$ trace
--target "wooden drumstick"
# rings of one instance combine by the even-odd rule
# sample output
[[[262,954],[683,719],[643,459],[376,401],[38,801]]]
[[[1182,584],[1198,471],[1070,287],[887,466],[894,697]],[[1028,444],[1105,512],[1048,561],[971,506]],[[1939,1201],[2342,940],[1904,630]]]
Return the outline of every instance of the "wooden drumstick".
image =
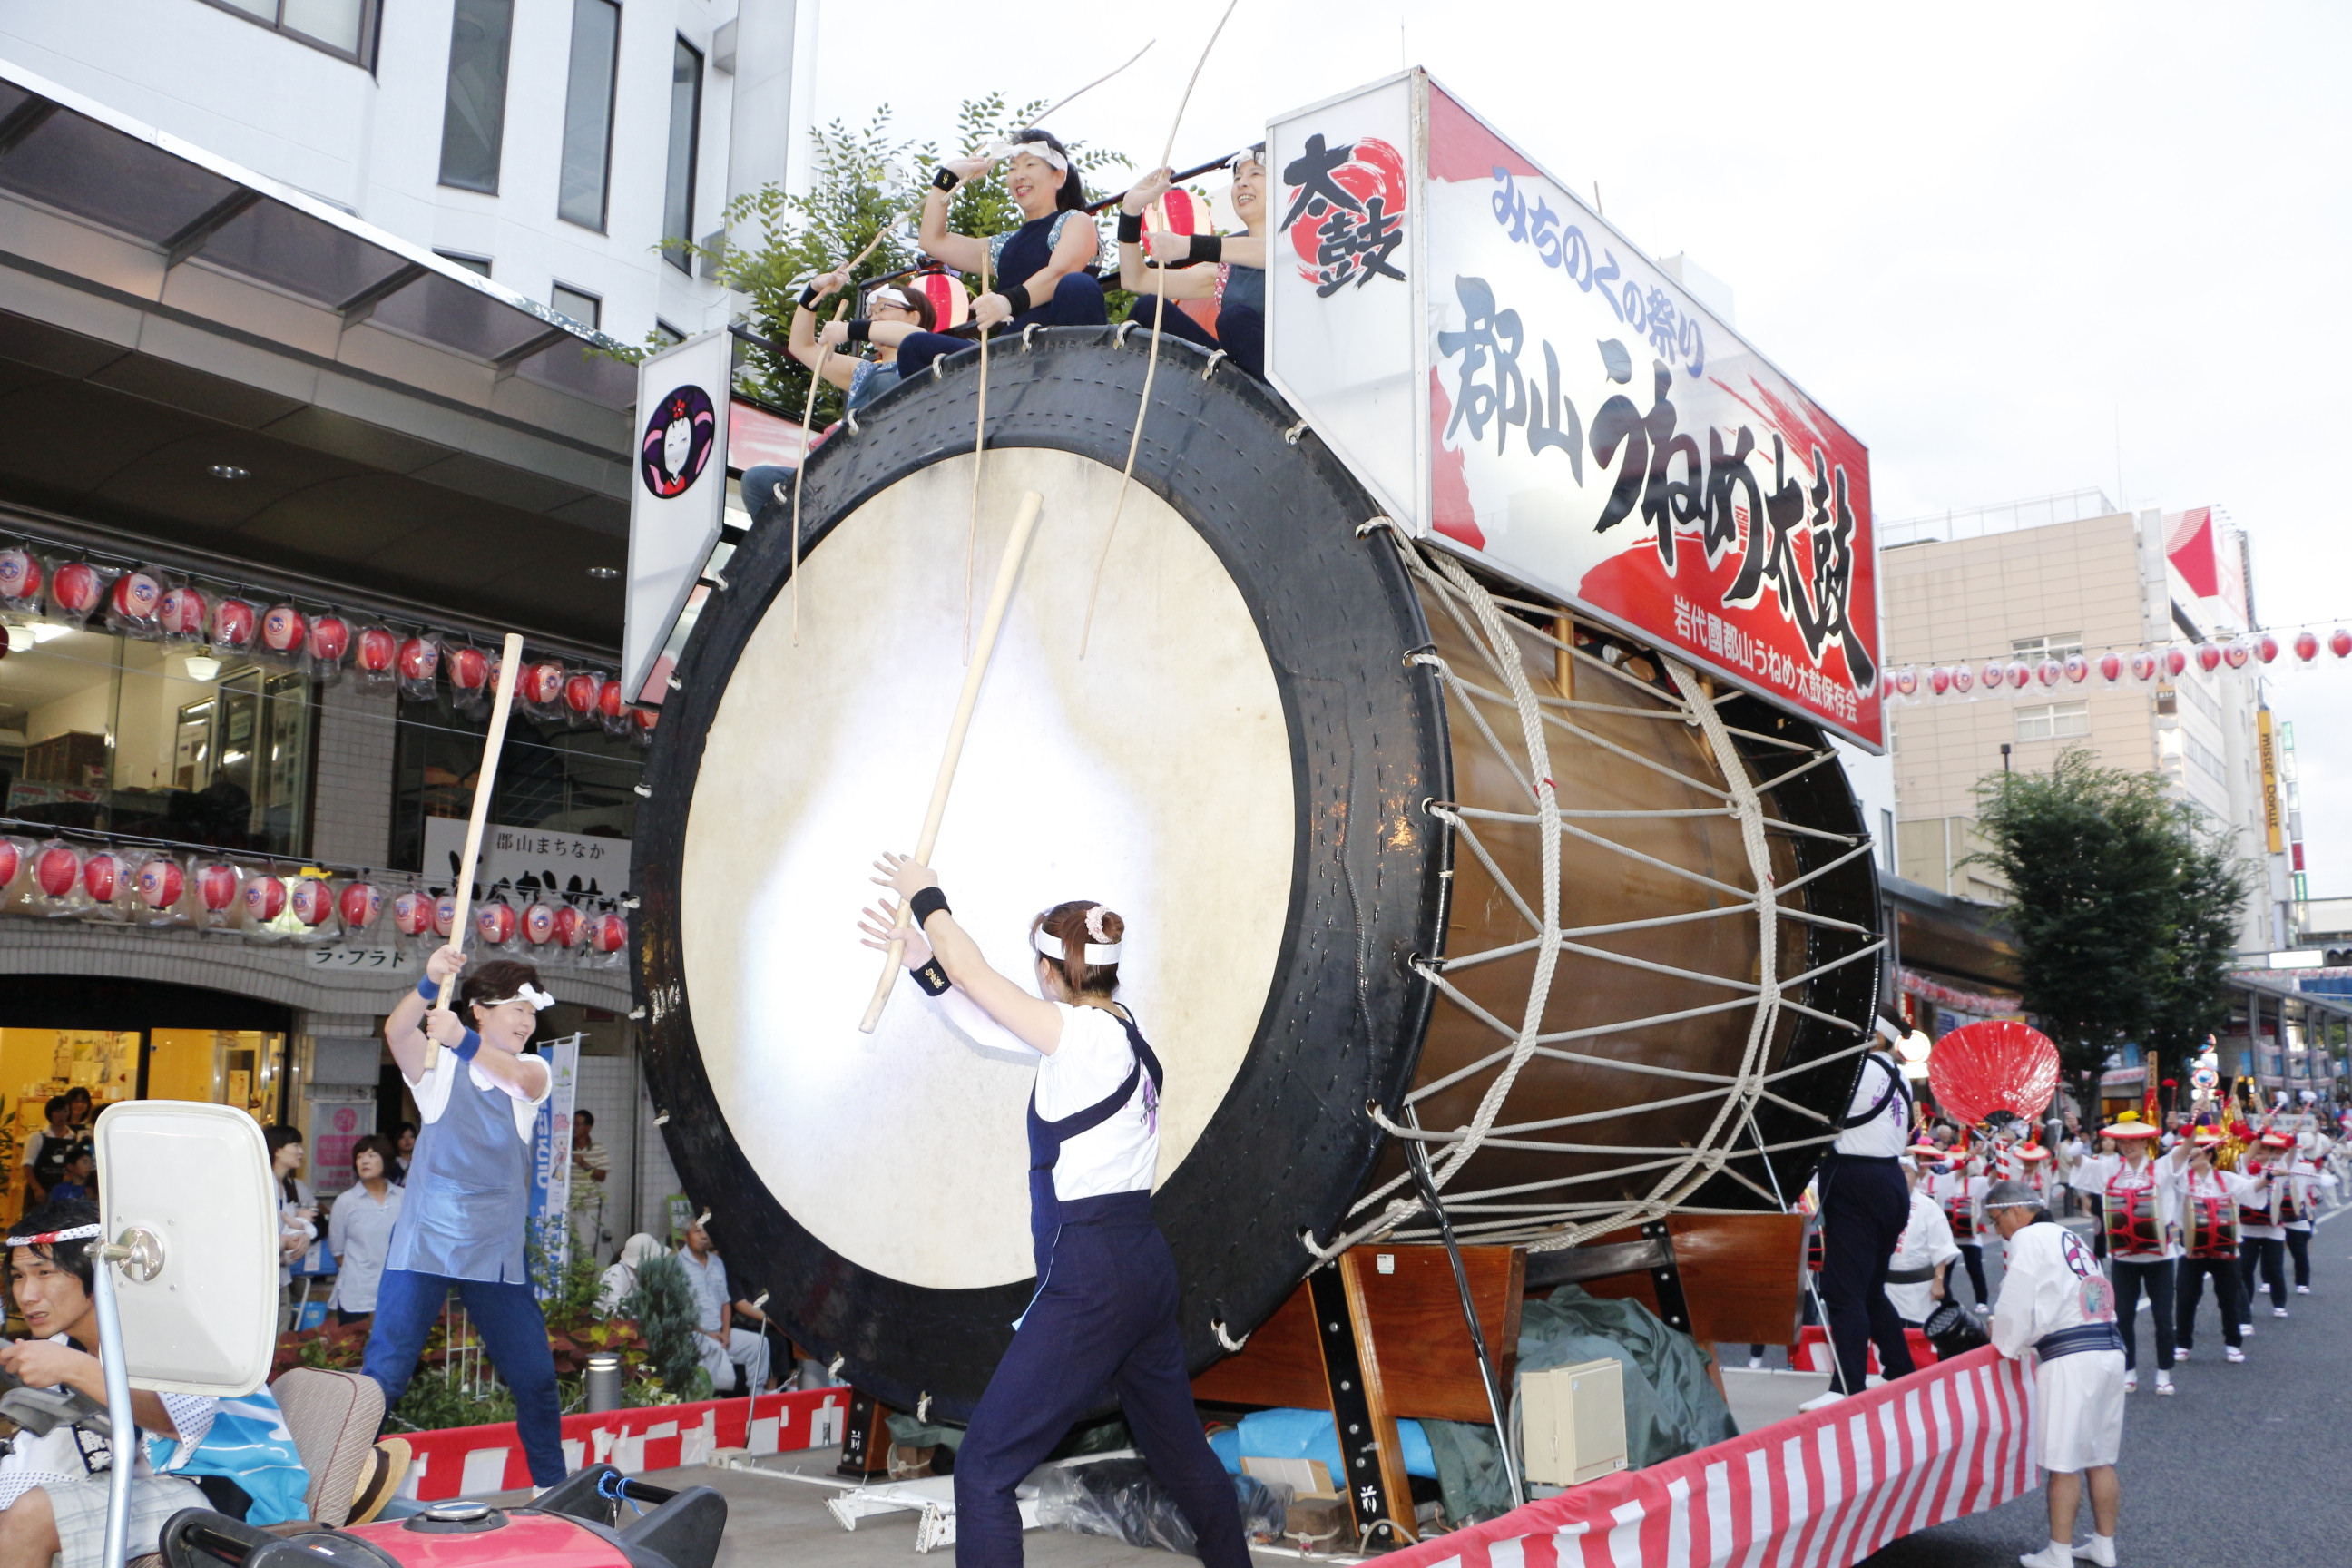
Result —
[[[467,927],[476,866],[486,826],[487,816],[522,659],[523,643],[520,635],[509,633],[504,637],[491,716],[486,737],[456,889],[451,931],[451,944],[463,948]],[[456,975],[442,986],[432,1011],[450,1010],[457,984]],[[424,1066],[428,1072],[437,1061],[441,1045],[427,1033]]]
[[[961,692],[914,854],[917,862],[928,863],[933,851],[963,745],[1026,548],[1042,506],[1042,494],[1025,490],[1005,547]],[[901,938],[890,942],[879,982],[859,1026],[860,1033],[871,1034],[877,1026],[903,964],[906,942]]]

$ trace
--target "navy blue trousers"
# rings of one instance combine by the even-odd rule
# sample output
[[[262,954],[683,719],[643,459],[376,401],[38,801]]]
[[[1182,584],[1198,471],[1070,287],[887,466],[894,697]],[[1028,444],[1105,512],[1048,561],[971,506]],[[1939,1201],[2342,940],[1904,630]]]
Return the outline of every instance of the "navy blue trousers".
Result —
[[[1051,298],[1034,305],[995,331],[999,337],[1032,325],[1062,326],[1108,325],[1107,308],[1099,283],[1090,274],[1074,273],[1060,279]],[[900,342],[896,362],[902,380],[908,380],[929,370],[933,359],[965,352],[978,353],[973,341],[935,332],[915,332]]]
[[[556,1377],[541,1310],[530,1285],[457,1279],[389,1268],[383,1273],[362,1370],[383,1388],[387,1414],[404,1393],[450,1288],[456,1288],[493,1365],[515,1398],[519,1432],[534,1485],[546,1488],[563,1480],[566,1469],[561,1441]]]
[[[1172,1254],[1146,1211],[1137,1218],[1065,1224],[1058,1231],[1046,1282],[1031,1304],[973,1415],[954,1466],[958,1568],[1018,1568],[1024,1556],[1015,1488],[1056,1447],[1073,1424],[1112,1393],[1153,1476],[1172,1495],[1192,1528],[1207,1568],[1249,1568],[1234,1485],[1209,1447],[1192,1401],[1177,1320],[1179,1287]]]
[[[1823,1157],[1818,1179],[1825,1258],[1819,1280],[1838,1369],[1832,1386],[1850,1395],[1864,1392],[1869,1346],[1877,1344],[1884,1378],[1890,1382],[1915,1371],[1902,1321],[1884,1290],[1891,1258],[1909,1215],[1909,1192],[1895,1161],[1844,1160],[1833,1154]]]

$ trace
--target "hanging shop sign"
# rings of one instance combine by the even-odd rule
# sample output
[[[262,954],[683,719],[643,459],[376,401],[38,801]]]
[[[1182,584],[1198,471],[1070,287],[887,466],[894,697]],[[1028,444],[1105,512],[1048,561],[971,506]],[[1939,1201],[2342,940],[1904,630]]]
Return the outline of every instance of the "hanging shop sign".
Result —
[[[638,371],[636,448],[635,452],[622,680],[632,698],[643,692],[655,664],[719,538],[725,509],[733,338],[723,327],[671,346],[640,362]]]
[[[1414,532],[1877,751],[1884,748],[1868,453],[1855,437],[1606,221],[1423,72],[1415,70],[1275,121],[1268,134],[1278,214],[1267,272],[1270,375],[1396,520]]]

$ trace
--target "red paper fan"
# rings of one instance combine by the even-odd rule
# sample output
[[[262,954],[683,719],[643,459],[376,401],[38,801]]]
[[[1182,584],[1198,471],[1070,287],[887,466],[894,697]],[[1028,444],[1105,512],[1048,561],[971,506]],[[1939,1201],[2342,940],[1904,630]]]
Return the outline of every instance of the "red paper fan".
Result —
[[[1995,1020],[1976,1023],[1953,1031],[1936,1042],[1929,1061],[1929,1083],[1939,1107],[1962,1124],[1982,1123],[1995,1110],[2005,1110],[2029,1120],[2038,1117],[2049,1104],[2057,1085],[2059,1059],[2053,1041],[2020,1021]]]

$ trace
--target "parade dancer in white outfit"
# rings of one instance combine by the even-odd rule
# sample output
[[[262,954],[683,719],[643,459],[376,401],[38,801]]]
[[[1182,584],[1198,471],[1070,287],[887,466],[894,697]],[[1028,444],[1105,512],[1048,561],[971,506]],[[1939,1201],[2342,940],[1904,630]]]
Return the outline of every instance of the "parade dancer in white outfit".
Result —
[[[2116,1144],[2119,1152],[2086,1157],[2079,1163],[2070,1183],[2075,1189],[2100,1196],[2126,1363],[2125,1390],[2136,1392],[2136,1317],[2143,1292],[2150,1307],[2157,1360],[2155,1385],[2158,1395],[2174,1393],[2171,1373],[2175,1359],[2175,1262],[2180,1252],[2179,1238],[2182,1178],[2190,1147],[2186,1141],[2161,1157],[2150,1155],[2158,1130],[2127,1111],[2102,1134]]]
[[[1940,1159],[1943,1151],[1930,1145],[1912,1148],[1909,1217],[1892,1254],[1885,1291],[1899,1316],[1910,1326],[1924,1326],[1938,1301],[1948,1298],[1948,1267],[1962,1256],[1943,1208],[1927,1190],[1917,1163]]]
[[[2000,1354],[2018,1360],[2030,1349],[2037,1353],[2034,1458],[2046,1473],[2050,1541],[2042,1550],[2019,1558],[2022,1568],[2072,1568],[2077,1557],[2105,1568],[2115,1568],[2121,1485],[2116,1469],[2125,1412],[2123,1344],[2116,1326],[2115,1297],[2088,1245],[2054,1222],[2028,1185],[2000,1181],[1986,1194],[1984,1206],[1990,1222],[2007,1244],[2006,1273],[1990,1333]],[[2090,1541],[2079,1549],[2070,1544],[2086,1480],[2095,1521]]]

